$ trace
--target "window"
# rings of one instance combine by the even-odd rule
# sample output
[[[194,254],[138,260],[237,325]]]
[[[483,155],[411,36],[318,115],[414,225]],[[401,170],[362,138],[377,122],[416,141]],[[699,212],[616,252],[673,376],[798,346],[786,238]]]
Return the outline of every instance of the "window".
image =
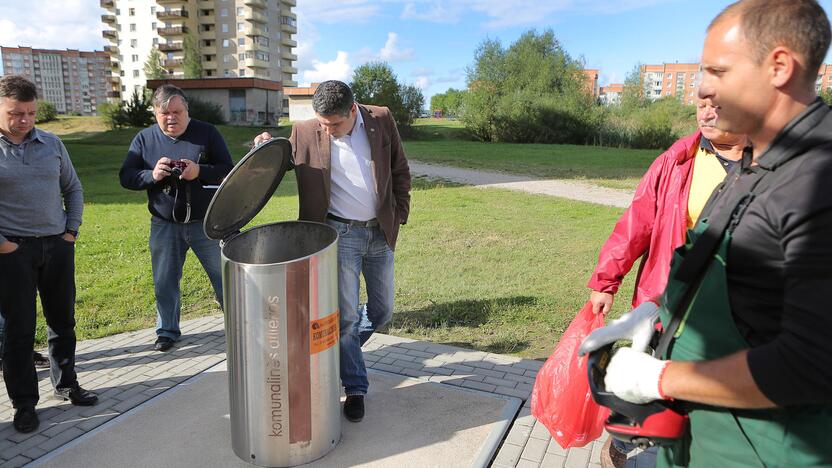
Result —
[[[244,8],[242,7],[237,7],[236,10],[236,15],[239,16],[243,16],[244,12]]]
[[[245,38],[243,37],[239,38],[238,39],[238,45],[243,46],[245,45]]]
[[[226,63],[230,62],[232,60],[233,56],[229,54],[225,54],[223,57],[223,62]]]
[[[128,11],[128,15],[131,16],[135,16],[135,8],[129,8]]]
[[[159,38],[154,37],[152,41],[153,45],[157,45],[159,40]]]
[[[133,76],[134,78],[138,78],[139,76],[139,70],[134,70],[133,72]]]
[[[243,31],[245,28],[245,23],[241,22],[238,22],[237,25],[237,31]]]
[[[156,13],[156,7],[151,5],[150,10],[151,15],[152,15]]]
[[[132,32],[135,32],[136,30],[136,25],[135,23],[131,23],[129,26],[129,30]]]
[[[131,57],[131,61],[134,62],[138,62],[139,58],[140,57],[136,54],[133,54]]]
[[[151,28],[154,32],[155,31],[157,27],[157,23],[156,22],[152,22],[151,24]]]
[[[240,69],[239,72],[239,76],[245,76],[245,71],[247,70],[243,69]]]
[[[228,9],[226,8],[222,8],[220,11],[220,16],[223,17],[227,17],[228,15]]]
[[[221,27],[221,31],[224,33],[228,33],[229,31],[228,24],[222,24]]]
[[[229,47],[230,45],[230,43],[229,39],[223,39],[222,43],[222,47],[225,48]]]
[[[239,53],[238,56],[238,60],[241,61],[245,60],[246,58],[246,54],[244,53]]]
[[[136,48],[137,46],[137,39],[131,39],[130,41],[130,45],[132,48]]]

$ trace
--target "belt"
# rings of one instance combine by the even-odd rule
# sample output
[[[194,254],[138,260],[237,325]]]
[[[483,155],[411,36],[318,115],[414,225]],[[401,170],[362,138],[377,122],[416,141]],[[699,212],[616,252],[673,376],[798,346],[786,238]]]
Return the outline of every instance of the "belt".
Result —
[[[35,236],[17,236],[3,235],[7,240],[19,244],[23,242],[38,240],[54,238],[62,236],[64,234],[55,234],[57,235]]]
[[[361,221],[348,219],[340,217],[330,213],[328,213],[326,217],[335,221],[353,226],[368,227],[374,227],[379,225],[378,219],[373,219],[365,221]]]

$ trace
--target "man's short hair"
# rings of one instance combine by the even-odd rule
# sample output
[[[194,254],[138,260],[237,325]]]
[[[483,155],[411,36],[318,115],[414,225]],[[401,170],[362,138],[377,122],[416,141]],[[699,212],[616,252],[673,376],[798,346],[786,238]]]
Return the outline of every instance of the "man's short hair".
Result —
[[[179,87],[169,84],[165,84],[155,90],[152,97],[152,107],[165,111],[170,101],[173,97],[178,96],[182,99],[184,105],[188,110],[188,101],[183,91]]]
[[[740,0],[726,7],[709,25],[708,31],[724,19],[737,15],[740,19],[740,24],[744,38],[750,44],[757,63],[761,63],[770,52],[778,46],[785,46],[802,56],[806,61],[806,69],[803,78],[806,82],[814,83],[819,69],[829,48],[832,34],[828,17],[822,7],[814,0]]]
[[[8,75],[0,78],[0,98],[10,98],[22,102],[33,102],[37,97],[37,90],[35,84],[23,76],[17,75]]]
[[[316,114],[323,116],[339,115],[344,116],[348,116],[354,102],[354,97],[350,87],[341,81],[333,80],[329,80],[319,84],[313,96],[313,109]]]

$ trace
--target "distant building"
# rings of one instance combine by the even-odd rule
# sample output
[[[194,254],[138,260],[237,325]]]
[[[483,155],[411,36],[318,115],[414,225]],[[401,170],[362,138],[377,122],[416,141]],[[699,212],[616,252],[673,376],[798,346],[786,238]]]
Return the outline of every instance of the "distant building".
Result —
[[[599,83],[599,78],[600,72],[596,69],[583,69],[585,84],[585,89],[589,92],[591,96],[595,98],[599,97],[600,92]]]
[[[823,91],[832,91],[832,64],[822,64],[818,72],[818,77],[816,83],[816,91],[819,93]]]
[[[697,97],[698,87],[701,80],[700,65],[696,63],[675,63],[671,64],[667,63],[659,65],[641,65],[641,77],[644,85],[645,97],[652,100],[656,100],[663,97],[675,96],[687,104],[695,104]]]
[[[312,98],[319,84],[320,83],[312,83],[310,87],[285,88],[284,92],[288,98],[289,118],[291,122],[307,120],[315,117],[312,105]]]
[[[282,102],[282,84],[274,81],[255,78],[207,78],[205,79],[172,79],[148,80],[146,85],[148,89],[154,90],[163,84],[172,84],[182,89],[188,97],[193,97],[200,100],[216,104],[222,107],[225,121],[233,125],[276,125],[277,119],[281,116]]]
[[[609,84],[609,85],[600,87],[599,92],[599,102],[605,105],[616,105],[620,104],[621,100],[621,96],[623,92],[624,88],[624,84]]]
[[[112,75],[116,81],[115,90],[120,91],[122,99],[127,100],[135,89],[141,89],[147,80],[144,67],[153,48],[159,51],[168,78],[180,79],[184,77],[188,42],[193,41],[202,71],[202,78],[226,78],[247,77],[273,81],[286,87],[297,86],[292,77],[299,72],[294,65],[298,58],[294,53],[297,43],[294,36],[297,32],[296,15],[293,11],[297,0],[100,0],[100,5],[107,12],[100,17],[105,26],[101,35],[111,43],[104,48],[112,57]]]
[[[109,72],[111,65],[109,55],[102,51],[57,50],[35,49],[28,47],[0,47],[4,72],[8,75],[22,75],[33,81],[37,88],[39,99],[54,104],[59,114],[76,113],[82,115],[96,115],[96,109],[99,104],[107,102],[112,85]]]

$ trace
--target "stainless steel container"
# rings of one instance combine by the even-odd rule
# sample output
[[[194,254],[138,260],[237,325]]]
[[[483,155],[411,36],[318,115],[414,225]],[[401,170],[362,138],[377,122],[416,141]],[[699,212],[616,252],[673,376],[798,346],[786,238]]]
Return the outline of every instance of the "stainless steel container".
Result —
[[[337,291],[337,232],[326,224],[307,222],[282,222],[253,227],[241,233],[237,231],[259,212],[276,189],[288,166],[291,147],[286,139],[277,139],[257,148],[241,160],[219,188],[208,210],[204,224],[206,232],[212,238],[223,239],[221,253],[225,306],[232,448],[240,459],[262,466],[291,466],[310,462],[325,455],[337,445],[341,434]]]

